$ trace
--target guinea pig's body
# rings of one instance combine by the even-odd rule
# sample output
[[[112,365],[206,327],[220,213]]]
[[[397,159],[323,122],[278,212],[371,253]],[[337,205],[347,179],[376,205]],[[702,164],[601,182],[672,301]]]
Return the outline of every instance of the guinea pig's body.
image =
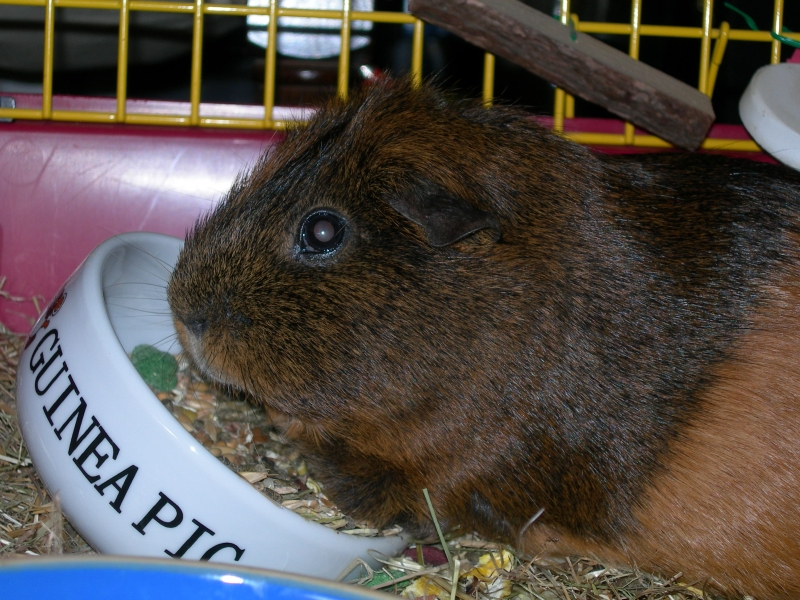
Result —
[[[421,489],[428,487],[440,522],[452,530],[476,531],[531,552],[593,552],[603,558],[701,581],[766,598],[800,595],[800,175],[781,167],[705,155],[667,154],[614,157],[598,155],[547,132],[518,111],[448,102],[430,86],[417,90],[405,81],[385,81],[348,103],[334,103],[257,165],[188,238],[168,288],[181,342],[207,374],[251,393],[280,419],[319,474],[330,497],[346,512],[379,525],[395,522],[422,536],[433,529]]]

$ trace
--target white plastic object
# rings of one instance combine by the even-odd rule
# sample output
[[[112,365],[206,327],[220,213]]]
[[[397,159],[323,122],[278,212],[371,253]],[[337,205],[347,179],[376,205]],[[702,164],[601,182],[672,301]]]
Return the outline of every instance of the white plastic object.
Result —
[[[278,19],[278,25],[281,29],[277,36],[278,40],[277,52],[283,55],[303,59],[321,59],[339,56],[341,49],[341,20],[309,17],[289,17],[285,16]],[[279,0],[279,8],[284,9],[297,9],[327,11],[342,11],[342,0]],[[248,15],[246,20],[249,30],[247,35],[250,42],[262,48],[267,48],[269,15]],[[368,46],[371,36],[357,33],[372,31],[373,22],[366,20],[355,20],[350,22],[351,30],[356,33],[350,36],[350,50],[355,51]],[[364,12],[372,12],[374,8],[374,0],[352,0],[351,11]],[[248,6],[261,7],[270,7],[270,0],[247,0]],[[298,73],[302,79],[305,73],[312,75],[313,69]],[[336,30],[336,32],[324,33],[325,30]]]
[[[340,577],[356,557],[375,565],[375,554],[394,555],[408,543],[400,536],[361,538],[337,532],[309,521],[268,499],[203,448],[161,404],[136,371],[128,356],[135,345],[149,344],[171,352],[180,351],[166,299],[166,283],[183,241],[160,234],[135,232],[116,236],[99,245],[73,274],[36,323],[18,362],[17,389],[19,423],[35,468],[73,526],[98,551],[111,554],[208,560],[277,570],[329,579]]]
[[[767,152],[777,160],[800,171],[800,64],[782,63],[762,67],[754,74],[739,103],[740,116],[745,127],[756,142]]]

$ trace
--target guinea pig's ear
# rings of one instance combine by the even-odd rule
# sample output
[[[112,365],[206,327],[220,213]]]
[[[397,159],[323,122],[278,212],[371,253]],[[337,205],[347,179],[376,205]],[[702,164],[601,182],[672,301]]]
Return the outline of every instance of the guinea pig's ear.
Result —
[[[463,199],[437,186],[427,184],[416,187],[413,191],[402,194],[393,195],[387,198],[388,204],[398,212],[423,228],[428,242],[435,247],[449,246],[479,231],[491,229],[493,234],[492,242],[496,242],[500,238],[501,232],[499,222],[494,214],[475,208]]]

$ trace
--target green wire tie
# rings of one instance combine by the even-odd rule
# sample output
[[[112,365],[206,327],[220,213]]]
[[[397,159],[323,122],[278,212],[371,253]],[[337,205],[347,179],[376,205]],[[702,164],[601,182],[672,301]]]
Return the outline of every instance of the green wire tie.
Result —
[[[573,42],[577,40],[577,32],[575,20],[571,15],[567,24],[569,31],[570,38]],[[560,17],[554,14],[550,14],[552,18],[560,22]]]
[[[740,15],[751,29],[755,31],[760,31],[755,21],[750,16],[740,9],[727,2],[724,2],[724,6],[729,9]],[[795,48],[800,48],[800,42],[778,34],[777,32],[769,31],[772,38],[782,43]],[[782,30],[783,33],[791,33],[793,32],[783,25]]]

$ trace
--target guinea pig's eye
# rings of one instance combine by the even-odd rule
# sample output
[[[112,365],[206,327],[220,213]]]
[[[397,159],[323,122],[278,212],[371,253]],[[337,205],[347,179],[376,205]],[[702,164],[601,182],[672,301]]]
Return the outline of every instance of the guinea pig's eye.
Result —
[[[346,225],[344,218],[329,210],[318,210],[311,213],[304,218],[301,225],[299,235],[300,249],[302,253],[323,254],[335,252],[340,248],[344,240]]]

